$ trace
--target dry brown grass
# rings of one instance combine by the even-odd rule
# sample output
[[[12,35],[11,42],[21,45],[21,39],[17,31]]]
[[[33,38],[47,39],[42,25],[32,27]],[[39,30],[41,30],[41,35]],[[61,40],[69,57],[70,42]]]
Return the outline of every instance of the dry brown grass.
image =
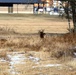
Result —
[[[63,67],[58,68],[60,67],[40,67],[32,68],[33,64],[31,62],[26,62],[26,65],[28,63],[28,65],[23,66],[25,65],[18,65],[14,66],[17,67],[16,70],[17,71],[20,73],[18,75],[32,75],[30,74],[35,75],[45,74],[44,75],[46,74],[51,75],[62,75],[66,74],[67,75],[75,75],[76,74],[75,70],[71,70],[73,71],[69,70],[69,68],[65,67],[67,68]],[[18,74],[14,74],[16,75]],[[60,69],[61,68],[63,69]]]
[[[26,57],[29,57],[30,55],[35,57],[39,57],[41,60],[39,66],[41,66],[41,64],[47,64],[56,63],[54,64],[60,63],[60,60],[64,65],[64,61],[62,61],[61,59],[65,60],[64,59],[64,57],[66,57],[65,59],[67,59],[73,56],[73,52],[75,51],[76,43],[76,34],[57,35],[52,36],[48,35],[45,35],[45,37],[44,39],[40,39],[39,35],[17,35],[20,37],[18,38],[16,34],[18,32],[19,34],[24,33],[39,33],[37,32],[41,29],[45,29],[45,33],[51,32],[50,33],[54,32],[55,33],[67,33],[68,31],[68,27],[67,20],[63,19],[65,20],[58,19],[58,17],[56,17],[56,19],[53,17],[37,15],[34,16],[30,15],[26,15],[22,14],[24,15],[9,15],[1,16],[0,20],[0,24],[1,28],[0,33],[2,36],[6,36],[4,38],[0,39],[0,58],[4,58],[8,60],[7,57],[7,53],[18,52],[18,51],[23,52],[25,53]],[[32,68],[32,66],[36,66],[38,65],[33,62],[28,60],[26,61],[25,59],[26,64],[20,65],[15,65],[16,70],[19,72],[19,75],[41,75],[39,74],[46,75],[76,75],[76,69],[72,70],[69,70],[69,67],[64,67],[66,66],[61,67],[57,67],[51,68],[52,67],[44,68],[46,67],[39,68],[41,67]],[[8,70],[9,68],[9,64],[5,62],[6,63],[2,62],[0,64],[0,75],[11,75],[13,74],[9,74]],[[75,62],[76,61],[67,62],[67,65],[74,67],[76,65]],[[10,37],[5,38],[8,34]],[[72,20],[71,23],[71,27],[73,28],[72,24]],[[20,36],[25,36],[21,38]],[[11,35],[12,34],[14,35]]]
[[[26,37],[22,39],[23,38],[14,38],[16,39],[12,38],[8,39],[2,39],[7,41],[5,41],[5,42],[1,40],[0,42],[4,42],[1,44],[1,48],[10,48],[12,52],[13,51],[16,51],[13,49],[17,49],[22,48],[26,51],[28,50],[29,51],[39,51],[50,52],[51,56],[54,57],[59,58],[63,56],[67,56],[65,57],[69,56],[73,56],[74,49],[73,48],[75,47],[76,41],[76,35],[74,34],[68,34],[64,35],[61,35],[57,36],[59,35],[52,36],[48,36],[46,35],[44,39],[40,39],[40,37],[38,35],[36,36],[33,35],[29,36]]]
[[[6,58],[7,56],[7,50],[3,49],[0,49],[0,58]]]
[[[33,15],[27,14],[29,15],[23,14],[7,14],[9,15],[5,14],[1,15],[0,13],[1,18],[0,16],[0,27],[4,29],[6,32],[7,33],[8,32],[10,34],[8,31],[12,32],[11,33],[11,34],[15,32],[18,33],[38,33],[39,30],[44,29],[46,33],[67,33],[68,31],[68,27],[69,29],[68,23],[66,19],[62,19],[57,16],[43,15]],[[73,28],[73,24],[71,20],[71,28]]]
[[[0,75],[10,75],[8,71],[9,67],[8,65],[10,64],[6,62],[5,64],[5,62],[3,63],[0,62]]]
[[[40,39],[39,35],[34,35],[28,36],[24,38],[8,38],[3,40],[8,40],[4,42],[6,43],[3,43],[1,48],[5,48],[7,50],[3,50],[1,49],[3,52],[1,57],[6,57],[6,53],[11,51],[11,52],[16,51],[20,51],[27,52],[24,54],[28,57],[30,55],[34,55],[32,56],[38,57],[42,60],[44,60],[39,63],[43,64],[54,63],[58,63],[63,62],[61,63],[65,62],[61,60],[64,60],[65,55],[66,56],[65,60],[73,56],[74,49],[73,48],[75,47],[76,41],[76,35],[74,34],[67,34],[65,35],[53,35],[55,36],[46,35],[44,39]],[[72,61],[68,60],[66,61],[67,63],[65,64],[69,66],[67,67],[64,66],[60,68],[63,68],[61,69],[58,67],[50,68],[40,67],[42,68],[36,67],[37,68],[32,68],[32,66],[36,66],[36,64],[35,64],[31,61],[27,60],[29,61],[24,61],[26,62],[25,67],[23,63],[23,65],[15,65],[16,69],[17,72],[18,70],[19,74],[20,75],[39,75],[40,73],[44,74],[53,75],[57,74],[57,75],[61,74],[59,75],[65,75],[63,74],[70,75],[74,75],[76,74],[75,70],[76,70],[74,66],[76,65],[75,62],[76,61]],[[0,65],[1,70],[0,75],[10,75],[8,71],[7,71],[9,66],[7,65],[9,64],[3,65],[0,64],[1,66]],[[71,65],[72,69],[72,70],[69,69]],[[58,61],[57,59],[61,59]],[[57,58],[56,60],[55,58],[56,58]]]

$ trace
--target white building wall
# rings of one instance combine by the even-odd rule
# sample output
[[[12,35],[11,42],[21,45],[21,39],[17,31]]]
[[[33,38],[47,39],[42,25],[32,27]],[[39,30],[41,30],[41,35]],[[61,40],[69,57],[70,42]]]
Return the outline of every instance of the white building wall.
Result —
[[[0,6],[0,13],[8,13],[8,7],[4,7]]]
[[[33,13],[33,4],[14,4],[13,7],[13,13]],[[8,13],[8,7],[6,7],[0,6],[0,13]]]
[[[13,7],[13,13],[33,13],[33,4],[14,4]]]

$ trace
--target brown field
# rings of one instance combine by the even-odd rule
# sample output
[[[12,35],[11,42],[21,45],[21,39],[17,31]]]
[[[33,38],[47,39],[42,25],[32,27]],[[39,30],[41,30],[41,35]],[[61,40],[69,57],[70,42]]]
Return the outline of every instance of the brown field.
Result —
[[[67,19],[63,18],[63,19],[58,17],[58,16],[43,15],[32,15],[28,14],[30,15],[20,14],[8,14],[10,15],[5,14],[4,15],[0,15],[0,27],[8,30],[13,30],[18,33],[38,33],[38,31],[42,29],[46,32],[44,33],[67,33],[69,28]],[[71,28],[73,28],[73,25],[71,20]]]
[[[43,15],[34,15],[16,14],[0,14],[0,75],[76,75],[76,55],[73,53],[76,53],[76,34],[72,34],[58,35],[45,35],[44,39],[42,39],[38,36],[40,35],[26,35],[27,32],[29,34],[34,33],[38,33],[39,31],[39,30],[43,29],[45,33],[66,33],[70,32],[68,31],[68,27],[69,29],[67,19],[64,18],[62,19],[57,16]],[[71,22],[71,28],[73,28],[72,21]]]

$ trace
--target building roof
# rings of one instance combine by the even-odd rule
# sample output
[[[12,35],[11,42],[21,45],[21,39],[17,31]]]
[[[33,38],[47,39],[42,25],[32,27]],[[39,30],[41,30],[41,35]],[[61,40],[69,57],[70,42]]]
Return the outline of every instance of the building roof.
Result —
[[[36,3],[40,3],[42,1],[40,0],[0,0],[0,3],[6,3],[19,4],[24,4],[31,3],[29,4]]]

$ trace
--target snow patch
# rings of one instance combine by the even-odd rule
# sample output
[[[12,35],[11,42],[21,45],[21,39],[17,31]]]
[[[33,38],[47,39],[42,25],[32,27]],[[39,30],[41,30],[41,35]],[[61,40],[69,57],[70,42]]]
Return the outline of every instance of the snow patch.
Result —
[[[49,64],[45,66],[48,67],[53,67],[56,66],[54,67],[61,66],[61,64]]]
[[[8,62],[4,59],[0,58],[0,62],[3,62],[5,63]]]
[[[10,73],[14,74],[18,74],[18,72],[16,72],[16,70],[14,66],[16,65],[14,64],[24,64],[25,63],[24,60],[26,59],[25,54],[21,54],[18,52],[13,52],[12,54],[8,54],[7,56],[9,60],[10,68]]]
[[[63,66],[60,64],[48,64],[46,65],[34,66],[31,68],[42,67],[54,67]]]
[[[26,59],[24,55],[22,54],[17,54],[15,55],[8,55],[9,61],[10,59],[10,64],[13,64],[11,65],[16,64],[22,64],[25,59]]]
[[[29,59],[36,63],[37,64],[39,64],[40,58],[29,56]]]
[[[36,57],[31,56],[25,57],[25,54],[24,53],[14,52],[12,53],[7,55],[7,56],[9,60],[10,68],[10,72],[13,74],[18,74],[15,67],[16,64],[25,64],[24,60],[28,59],[32,61],[36,64],[39,64],[39,61],[40,59]]]
[[[34,61],[37,62],[41,59],[35,57],[29,56],[29,59]]]
[[[76,56],[76,52],[74,52],[75,57]]]

